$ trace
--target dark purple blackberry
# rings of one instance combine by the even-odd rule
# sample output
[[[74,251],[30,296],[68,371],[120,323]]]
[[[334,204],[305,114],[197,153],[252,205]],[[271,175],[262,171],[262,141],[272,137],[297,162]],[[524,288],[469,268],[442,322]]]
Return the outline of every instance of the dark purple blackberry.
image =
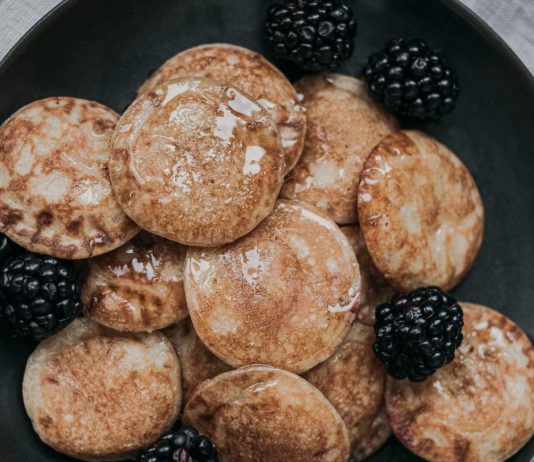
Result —
[[[216,449],[207,437],[201,435],[194,428],[182,425],[179,429],[170,431],[163,435],[138,456],[138,462],[165,462],[169,461],[184,462],[217,462],[218,460]]]
[[[10,258],[0,266],[0,318],[13,332],[16,337],[31,337],[38,341],[58,331],[64,327],[81,312],[80,291],[80,283],[69,266],[55,258],[31,253],[26,253]]]
[[[321,71],[334,69],[351,56],[354,48],[354,38],[356,34],[356,23],[351,7],[343,0],[286,0],[271,6],[266,24],[266,37],[279,57],[294,62],[304,69],[310,71]]]
[[[421,381],[433,374],[436,370],[454,359],[456,349],[462,342],[463,313],[461,307],[452,296],[443,292],[437,287],[418,288],[407,294],[396,294],[389,303],[384,303],[376,308],[375,340],[374,349],[375,353],[388,367],[388,373],[398,379],[408,378],[413,381]]]
[[[453,110],[460,90],[457,74],[448,66],[441,51],[430,49],[423,40],[411,40],[407,41],[401,38],[396,38],[387,42],[382,50],[369,56],[368,61],[362,71],[362,77],[367,83],[371,93],[374,98],[396,113],[407,116],[426,119],[437,119]]]

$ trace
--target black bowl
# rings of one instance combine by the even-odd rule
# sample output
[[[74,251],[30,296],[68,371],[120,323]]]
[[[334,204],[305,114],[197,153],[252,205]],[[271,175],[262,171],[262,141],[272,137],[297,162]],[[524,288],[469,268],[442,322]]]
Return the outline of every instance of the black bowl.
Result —
[[[473,270],[454,292],[460,300],[477,302],[499,309],[519,324],[532,339],[534,332],[533,302],[534,296],[534,80],[515,56],[486,25],[456,2],[420,0],[354,0],[353,4],[359,20],[359,33],[353,58],[341,68],[341,72],[358,75],[369,53],[381,47],[392,36],[419,37],[446,51],[461,80],[462,92],[457,109],[439,124],[404,121],[404,127],[416,126],[442,140],[460,156],[472,172],[481,190],[486,210],[485,242]],[[48,96],[66,95],[95,99],[121,112],[133,98],[137,88],[155,68],[176,52],[200,43],[229,42],[258,50],[277,63],[262,37],[262,27],[269,0],[70,0],[62,3],[24,37],[0,66],[0,122],[27,102]],[[2,334],[0,343],[0,461],[71,461],[42,444],[32,430],[21,401],[21,382],[26,359],[34,344],[11,340]],[[370,460],[399,462],[418,460],[393,439]],[[534,460],[534,445],[533,440],[512,459],[525,462]],[[281,63],[281,68],[294,80],[300,74],[292,68]]]

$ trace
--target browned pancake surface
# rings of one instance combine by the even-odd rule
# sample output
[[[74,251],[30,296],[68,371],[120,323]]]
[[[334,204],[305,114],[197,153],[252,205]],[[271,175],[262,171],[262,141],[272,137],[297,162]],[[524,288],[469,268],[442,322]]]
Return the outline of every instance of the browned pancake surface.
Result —
[[[29,358],[24,377],[23,389],[24,403],[35,430],[43,441],[58,451],[84,460],[123,460],[150,443],[173,424],[178,414],[181,401],[181,392],[179,380],[180,369],[178,359],[169,340],[163,334],[122,334],[108,329],[86,319],[77,319],[59,333],[41,343]]]
[[[400,291],[409,291],[422,286],[435,285],[449,291],[463,278],[474,262],[482,241],[484,222],[483,207],[478,189],[471,175],[459,159],[446,147],[434,139],[418,131],[403,131],[390,135],[380,142],[366,161],[361,176],[358,201],[359,221],[370,254],[376,266],[390,284]]]
[[[187,245],[215,246],[230,242],[248,233],[271,211],[283,181],[283,153],[276,127],[266,111],[257,103],[233,87],[200,78],[189,78],[170,81],[144,94],[134,101],[120,120],[115,131],[110,167],[111,180],[121,206],[141,227],[153,233]]]
[[[387,440],[391,436],[391,431],[384,405],[383,404],[381,410],[374,416],[365,422],[362,421],[362,428],[366,428],[365,436],[352,448],[352,456],[355,462],[359,462],[364,460],[378,450]]]
[[[317,207],[328,214],[336,222],[342,224],[357,222],[357,197],[359,177],[365,160],[378,142],[387,135],[398,129],[398,121],[370,99],[364,83],[351,77],[335,74],[306,76],[296,84],[297,91],[303,95],[303,104],[307,112],[308,127],[302,156],[298,164],[285,183],[282,192],[283,197],[301,200]]]
[[[455,359],[423,382],[414,383],[407,380],[399,381],[388,377],[386,395],[387,410],[394,433],[411,451],[429,461],[450,462],[500,462],[507,459],[524,445],[534,433],[534,348],[524,332],[510,320],[496,311],[475,304],[461,303],[464,310],[464,341],[457,351]]]
[[[120,331],[152,331],[166,327],[188,316],[183,281],[183,268],[185,260],[185,247],[168,240],[143,232],[131,241],[113,252],[90,260],[88,264],[88,275],[82,289],[82,299],[85,315],[102,324]]]
[[[268,364],[301,373],[326,359],[342,341],[358,308],[360,293],[360,277],[357,261],[348,241],[335,223],[312,207],[302,203],[279,201],[272,214],[247,236],[230,245],[212,249],[192,248],[188,250],[185,271],[186,296],[192,321],[199,336],[209,349],[227,363],[235,367],[252,364]]]
[[[171,79],[190,76],[199,76],[231,84],[243,91],[259,102],[269,113],[276,123],[280,133],[284,150],[286,166],[285,173],[291,170],[296,164],[302,152],[306,127],[305,113],[299,103],[296,91],[283,74],[260,54],[244,48],[228,44],[208,44],[185,50],[171,58],[159,68],[139,90],[140,95]]]
[[[185,319],[177,325],[167,329],[165,332],[173,344],[180,360],[182,375],[182,381],[183,401],[187,402],[198,385],[207,380],[213,378],[222,373],[233,369],[210,352],[208,348],[204,345],[196,333],[190,319]]]
[[[384,390],[386,373],[384,366],[377,358],[372,349],[374,335],[372,327],[356,323],[351,329],[345,340],[327,360],[304,374],[304,378],[317,387],[330,401],[338,411],[343,419],[348,430],[350,439],[352,456],[360,460],[378,449],[389,435],[389,427],[383,417]]]
[[[265,366],[251,366],[222,374],[200,385],[186,405],[184,416],[185,423],[194,426],[214,442],[221,462],[292,462],[296,461],[345,462],[350,454],[346,427],[338,413],[322,393],[303,379],[289,372]]]
[[[367,249],[362,233],[358,225],[341,227],[341,229],[351,244],[356,255],[359,264],[362,282],[362,294],[359,313],[358,311],[358,321],[368,325],[374,325],[375,321],[375,311],[377,306],[381,304],[389,301],[396,291],[388,283],[376,268]]]
[[[136,234],[139,228],[123,213],[114,196],[108,174],[108,161],[110,154],[110,141],[118,116],[114,111],[98,103],[81,99],[66,97],[53,97],[30,103],[11,116],[0,128],[0,230],[26,249],[66,259],[80,259],[102,254],[119,246]]]

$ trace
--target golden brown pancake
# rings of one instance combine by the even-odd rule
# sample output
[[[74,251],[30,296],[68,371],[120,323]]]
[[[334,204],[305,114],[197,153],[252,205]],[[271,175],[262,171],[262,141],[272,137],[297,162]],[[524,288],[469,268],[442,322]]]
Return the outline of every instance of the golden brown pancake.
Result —
[[[168,240],[143,232],[130,242],[108,254],[89,260],[88,265],[88,275],[81,290],[85,316],[106,326],[120,331],[149,332],[166,327],[179,321],[188,316],[183,280],[183,270],[185,259],[185,247]]]
[[[346,462],[349,455],[349,444],[347,430],[339,414],[321,392],[300,377],[287,371],[266,366],[251,366],[222,374],[200,385],[186,405],[183,419],[186,424],[191,425],[210,438],[217,448],[220,462],[293,462],[297,461]]]
[[[380,449],[391,435],[391,431],[384,405],[382,407],[378,414],[373,418],[366,422],[362,422],[362,427],[367,428],[366,433],[364,438],[352,448],[352,459],[356,462],[362,461]]]
[[[286,161],[285,173],[289,172],[296,164],[302,152],[306,127],[306,120],[304,111],[299,102],[296,91],[283,74],[260,54],[239,46],[227,44],[207,44],[185,50],[166,61],[149,79],[140,89],[138,93],[142,94],[171,79],[192,76],[202,77],[234,85],[259,102],[267,111],[276,123],[280,133]]]
[[[466,274],[474,262],[482,241],[484,222],[483,207],[478,189],[468,170],[458,158],[442,144],[422,132],[408,130],[390,135],[380,142],[366,161],[362,173],[359,188],[358,208],[360,225],[369,252],[378,270],[392,286],[401,291],[409,291],[422,286],[436,285],[447,291],[456,285]]]
[[[452,363],[445,366],[421,383],[401,381],[388,377],[386,392],[386,405],[393,431],[400,441],[413,452],[429,461],[450,462],[500,462],[506,460],[521,448],[534,434],[534,348],[524,332],[513,322],[500,313],[485,307],[468,303],[462,303],[465,325],[463,329],[464,339]]]
[[[110,330],[88,319],[79,318],[75,320],[61,332],[41,342],[28,360],[23,383],[23,396],[26,409],[35,430],[44,442],[58,451],[82,460],[124,460],[154,440],[162,433],[170,428],[177,417],[181,401],[181,392],[179,379],[180,369],[178,359],[170,341],[161,333],[145,334],[125,334]]]
[[[167,82],[137,98],[118,122],[113,141],[113,152],[109,163],[111,179],[120,204],[128,215],[143,228],[150,232],[186,245],[216,246],[233,241],[251,231],[272,210],[283,181],[283,153],[275,124],[262,107],[234,87],[199,78],[186,78]]]
[[[357,261],[348,241],[334,222],[309,205],[279,200],[272,214],[252,232],[235,243],[217,248],[188,248],[185,270],[185,288],[190,315],[197,333],[205,345],[225,362],[235,367],[253,364],[267,364],[300,373],[325,360],[343,340],[357,311],[360,295],[360,276]]]
[[[67,259],[81,259],[105,253],[121,245],[138,232],[137,226],[123,213],[114,196],[109,178],[107,165],[110,154],[110,141],[118,116],[114,111],[96,102],[67,97],[53,97],[29,103],[7,119],[0,128],[0,230],[17,243],[28,250]]]
[[[345,340],[328,359],[303,375],[303,377],[320,390],[339,412],[348,429],[351,448],[351,456],[361,460],[377,450],[389,436],[390,430],[384,417],[384,390],[386,374],[385,367],[375,355],[372,348],[374,333],[372,327],[356,323],[351,329]]]
[[[298,164],[284,185],[282,195],[287,198],[301,200],[317,207],[326,213],[338,224],[348,224],[357,222],[357,201],[359,177],[365,160],[377,143],[387,135],[398,130],[398,121],[380,106],[372,101],[363,82],[354,78],[337,74],[324,74],[304,77],[296,85],[297,91],[304,96],[303,104],[307,112],[308,127],[302,156]]]
[[[362,294],[359,313],[357,317],[358,321],[368,325],[374,325],[375,321],[375,310],[378,305],[388,302],[395,293],[395,291],[378,271],[375,266],[367,250],[363,236],[358,225],[341,227],[341,229],[351,244],[356,255],[359,264],[362,282]]]
[[[210,352],[201,341],[194,329],[190,319],[185,319],[175,326],[168,328],[165,332],[173,344],[180,360],[182,375],[182,385],[183,399],[184,403],[188,401],[194,391],[199,384],[220,374],[233,369]]]

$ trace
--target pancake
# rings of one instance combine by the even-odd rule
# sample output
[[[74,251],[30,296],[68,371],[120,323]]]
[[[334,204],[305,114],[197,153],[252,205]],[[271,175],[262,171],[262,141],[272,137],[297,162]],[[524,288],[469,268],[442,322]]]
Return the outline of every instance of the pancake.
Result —
[[[358,203],[359,221],[369,253],[378,270],[394,288],[406,292],[422,286],[438,286],[447,291],[454,287],[466,274],[474,262],[482,241],[484,222],[483,207],[478,189],[468,170],[452,152],[439,142],[419,131],[401,131],[387,137],[379,143],[365,163],[360,182]]]
[[[284,159],[277,128],[265,110],[258,104],[233,87],[198,78],[188,78],[168,82],[136,99],[119,121],[113,140],[113,152],[109,164],[111,179],[120,204],[128,215],[143,228],[152,233],[186,245],[216,246],[233,241],[249,232],[271,212],[282,184]]]
[[[351,329],[345,340],[338,348],[331,357],[302,376],[320,390],[339,412],[348,430],[351,448],[351,456],[361,460],[377,450],[389,436],[389,427],[384,417],[384,390],[386,374],[385,368],[373,352],[372,346],[374,339],[374,333],[372,328],[362,324],[356,323]]]
[[[312,204],[326,213],[338,224],[348,224],[357,222],[357,201],[359,177],[365,160],[377,143],[387,135],[398,130],[398,121],[379,105],[372,101],[363,82],[354,78],[337,74],[323,74],[304,77],[296,85],[297,91],[304,95],[303,104],[307,112],[308,127],[305,140],[303,154],[297,166],[287,180],[282,190],[282,196],[292,199],[297,199]]]
[[[413,452],[427,460],[443,462],[500,462],[506,460],[521,448],[534,434],[534,348],[524,332],[512,321],[496,311],[475,304],[461,303],[464,310],[464,341],[457,351],[455,359],[423,382],[419,383],[398,380],[388,377],[386,393],[386,405],[393,431],[402,443]]]
[[[289,172],[296,164],[302,152],[306,127],[305,113],[300,105],[296,91],[283,74],[260,54],[239,46],[227,44],[207,44],[188,49],[172,57],[159,68],[139,90],[138,94],[142,94],[171,79],[190,76],[198,76],[234,85],[259,102],[267,111],[276,123],[280,133],[285,155],[285,173]]]
[[[180,360],[182,375],[182,390],[184,403],[188,401],[199,384],[220,374],[233,369],[211,353],[200,340],[193,327],[190,319],[185,319],[175,326],[168,328],[165,332],[173,344]]]
[[[89,260],[87,277],[82,287],[82,300],[85,316],[115,330],[139,332],[161,329],[177,322],[188,316],[183,280],[183,268],[185,260],[185,247],[171,241],[143,232],[128,243],[108,254]]]
[[[61,332],[41,342],[29,358],[24,376],[23,389],[24,404],[35,430],[43,441],[57,451],[82,460],[122,460],[133,456],[137,451],[150,443],[171,427],[178,415],[181,401],[181,392],[179,380],[180,369],[178,359],[171,344],[165,336],[159,333],[149,334],[125,334],[116,332],[101,326],[91,320],[79,318],[75,320]]]
[[[379,413],[367,422],[362,422],[361,426],[367,428],[366,434],[364,438],[352,448],[352,461],[359,462],[366,459],[381,448],[391,435],[391,431],[384,405],[383,405]]]
[[[360,307],[357,318],[359,322],[368,325],[374,325],[375,321],[375,310],[378,305],[389,301],[396,291],[392,288],[378,271],[375,266],[367,250],[361,231],[357,225],[345,226],[340,228],[351,244],[356,255],[359,264],[361,276],[362,292]]]
[[[118,116],[114,111],[98,103],[81,99],[66,97],[53,97],[30,103],[19,110],[3,123],[0,129],[0,231],[27,250],[67,259],[82,259],[102,254],[122,245],[138,232],[137,226],[123,213],[114,196],[109,178],[107,165],[110,154],[109,144]]]
[[[186,405],[183,418],[184,422],[196,428],[216,445],[220,462],[292,462],[296,461],[345,462],[349,456],[347,429],[338,413],[322,393],[303,379],[289,372],[265,366],[251,366],[222,374],[201,384]]]
[[[360,293],[360,276],[357,261],[348,241],[333,221],[306,204],[279,200],[272,214],[251,233],[233,244],[214,249],[188,248],[185,270],[185,291],[191,318],[197,333],[205,345],[226,363],[236,367],[252,364],[267,364],[299,373],[306,371],[330,356],[346,334],[358,308]]]

